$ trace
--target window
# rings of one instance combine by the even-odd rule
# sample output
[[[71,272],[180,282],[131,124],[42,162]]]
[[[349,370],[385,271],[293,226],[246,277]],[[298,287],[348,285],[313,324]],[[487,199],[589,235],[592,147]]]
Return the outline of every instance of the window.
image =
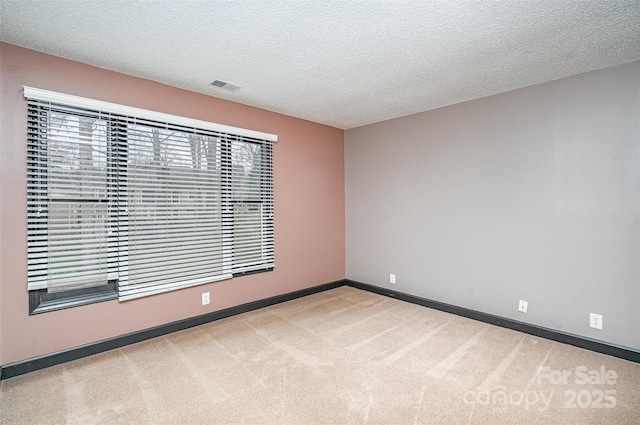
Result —
[[[231,200],[233,211],[233,270],[235,274],[249,272],[259,268],[265,257],[272,257],[272,232],[265,231],[272,227],[271,218],[273,216],[272,203],[268,201],[272,190],[271,167],[271,151],[263,144],[235,140],[231,142],[232,186]]]
[[[121,301],[229,278],[240,274],[271,270],[274,266],[273,229],[272,143],[276,136],[24,87],[28,105],[28,285],[30,292],[30,312],[35,313],[117,298]]]

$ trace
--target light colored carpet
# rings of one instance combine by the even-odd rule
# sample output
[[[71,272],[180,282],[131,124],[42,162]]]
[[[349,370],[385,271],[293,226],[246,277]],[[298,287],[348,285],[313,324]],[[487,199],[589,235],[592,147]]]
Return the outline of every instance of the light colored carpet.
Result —
[[[640,365],[351,288],[342,287],[126,347],[2,381],[0,385],[0,424],[119,424],[504,424],[640,424]]]

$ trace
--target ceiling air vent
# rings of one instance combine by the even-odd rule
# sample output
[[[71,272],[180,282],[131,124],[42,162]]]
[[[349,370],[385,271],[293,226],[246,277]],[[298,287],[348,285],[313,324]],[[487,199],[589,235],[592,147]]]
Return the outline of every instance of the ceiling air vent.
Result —
[[[213,86],[225,89],[226,90],[234,92],[240,89],[242,87],[241,86],[231,83],[220,80],[215,80],[210,84]]]

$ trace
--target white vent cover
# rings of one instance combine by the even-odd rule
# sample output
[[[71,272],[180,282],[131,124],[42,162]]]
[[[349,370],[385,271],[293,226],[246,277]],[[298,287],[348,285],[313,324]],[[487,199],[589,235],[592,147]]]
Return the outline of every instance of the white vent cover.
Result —
[[[241,86],[231,83],[216,79],[210,84],[213,86],[225,89],[234,92],[240,89],[242,87]]]

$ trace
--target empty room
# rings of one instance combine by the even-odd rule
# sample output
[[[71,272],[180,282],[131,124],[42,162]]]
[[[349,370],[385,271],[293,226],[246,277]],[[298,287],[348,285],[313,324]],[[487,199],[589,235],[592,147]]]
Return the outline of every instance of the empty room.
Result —
[[[477,0],[321,1],[115,0],[0,0],[0,424],[640,424],[640,0]]]

